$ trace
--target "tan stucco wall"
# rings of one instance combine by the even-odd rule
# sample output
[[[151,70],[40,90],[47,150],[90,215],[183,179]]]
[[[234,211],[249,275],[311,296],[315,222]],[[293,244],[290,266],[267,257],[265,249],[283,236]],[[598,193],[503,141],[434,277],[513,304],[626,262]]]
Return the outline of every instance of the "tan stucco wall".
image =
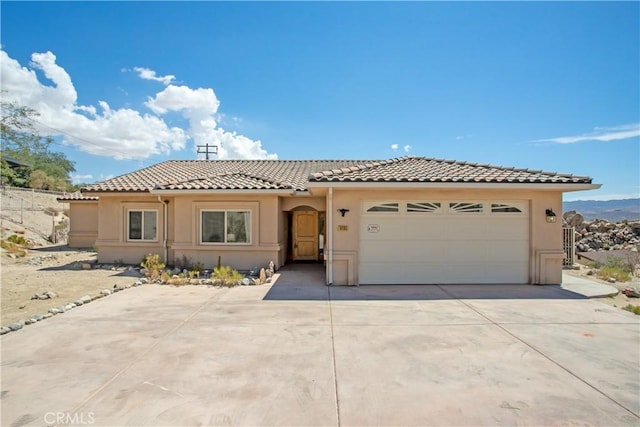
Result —
[[[284,264],[284,258],[281,203],[278,196],[267,195],[261,196],[226,195],[218,196],[193,195],[163,197],[161,199],[167,202],[168,222],[167,233],[167,262],[172,265],[176,259],[187,258],[193,263],[200,262],[207,268],[216,267],[220,255],[222,264],[241,270],[246,270],[256,266],[262,267],[273,261],[278,268]],[[101,195],[100,200],[101,217],[98,229],[98,255],[100,262],[111,262],[121,260],[126,263],[138,263],[147,253],[157,253],[164,257],[163,205],[159,201],[157,196],[145,196],[135,195],[121,196]],[[204,209],[236,209],[249,210],[251,214],[251,242],[247,244],[200,244],[200,212]],[[158,211],[158,240],[153,242],[131,242],[126,240],[126,213],[128,209],[154,209]]]
[[[70,222],[69,226],[68,245],[74,248],[93,248],[98,235],[98,201],[73,201],[69,203],[69,214]]]
[[[99,202],[100,213],[99,218],[97,246],[99,262],[108,263],[116,261],[132,264],[137,264],[149,253],[160,254],[164,259],[163,250],[164,229],[162,224],[164,220],[163,207],[157,197],[153,196],[133,194],[124,196],[105,195],[101,194]],[[127,213],[128,209],[152,209],[158,211],[158,237],[156,241],[150,242],[129,242],[126,235]]]
[[[530,271],[529,284],[561,284],[563,251],[562,247],[562,193],[558,191],[510,190],[405,190],[401,189],[387,190],[333,189],[333,212],[326,213],[333,216],[333,256],[334,284],[345,284],[354,285],[358,284],[358,251],[361,209],[363,201],[420,200],[524,200],[529,202],[530,212]],[[545,209],[551,209],[558,215],[558,222],[554,224],[546,223]],[[337,210],[343,208],[350,210],[343,218]],[[347,226],[347,231],[340,231],[341,226]],[[352,279],[345,282],[345,278]]]
[[[266,265],[272,260],[279,268],[286,262],[287,230],[287,212],[303,206],[308,206],[319,211],[326,211],[327,197],[286,197],[274,195],[222,195],[212,196],[202,195],[162,196],[168,203],[167,252],[169,264],[184,256],[195,262],[202,262],[206,268],[214,267],[220,255],[222,264],[243,270]],[[358,284],[358,262],[360,217],[363,201],[420,200],[525,200],[530,204],[530,283],[556,284],[561,282],[563,253],[561,225],[562,195],[561,191],[509,190],[410,190],[398,189],[388,190],[334,189],[332,212],[327,212],[333,220],[333,272],[334,284]],[[71,204],[72,234],[76,231],[74,243],[95,243],[98,248],[100,263],[121,260],[127,263],[138,263],[148,253],[164,254],[163,206],[156,196],[132,194],[124,196],[107,195],[100,195],[99,204]],[[252,242],[248,244],[200,244],[200,209],[247,209],[251,211]],[[153,242],[126,242],[126,209],[156,209],[158,213],[158,240]],[[556,224],[546,223],[545,209],[552,209],[559,216]],[[337,210],[343,208],[350,210],[343,218]],[[80,233],[85,233],[86,239],[82,242]],[[97,231],[93,237],[89,234],[92,229]],[[346,230],[340,230],[341,226],[346,226]],[[97,205],[101,211],[97,215]]]

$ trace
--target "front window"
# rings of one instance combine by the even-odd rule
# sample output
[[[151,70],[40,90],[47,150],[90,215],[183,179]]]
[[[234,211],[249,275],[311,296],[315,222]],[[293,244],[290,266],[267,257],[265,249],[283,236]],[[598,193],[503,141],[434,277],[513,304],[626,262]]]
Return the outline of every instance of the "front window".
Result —
[[[137,241],[153,241],[157,240],[157,211],[153,210],[130,210],[128,213],[128,240]]]
[[[251,234],[250,229],[251,225],[250,216],[250,211],[210,211],[209,210],[201,212],[201,243],[219,243],[246,244],[251,242]]]

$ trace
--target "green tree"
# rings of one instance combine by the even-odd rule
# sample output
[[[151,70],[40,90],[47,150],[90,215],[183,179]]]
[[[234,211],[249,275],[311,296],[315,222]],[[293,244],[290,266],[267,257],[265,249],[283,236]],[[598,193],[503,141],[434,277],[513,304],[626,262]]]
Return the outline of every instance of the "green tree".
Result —
[[[1,102],[0,133],[3,160],[1,165],[2,182],[11,185],[57,190],[67,190],[71,188],[70,173],[75,171],[74,163],[68,159],[63,153],[51,151],[50,147],[53,142],[53,138],[40,136],[35,128],[34,122],[39,113],[32,109],[13,103]],[[11,158],[30,166],[17,168],[11,168],[4,158]]]

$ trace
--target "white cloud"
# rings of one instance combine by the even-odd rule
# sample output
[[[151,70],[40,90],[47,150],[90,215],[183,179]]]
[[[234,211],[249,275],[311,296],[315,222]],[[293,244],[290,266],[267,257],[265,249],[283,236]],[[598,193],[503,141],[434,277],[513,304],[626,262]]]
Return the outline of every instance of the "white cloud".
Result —
[[[72,174],[71,176],[71,180],[73,184],[87,183],[92,181],[93,179],[93,175],[89,174],[83,174],[85,175],[77,174]]]
[[[566,136],[542,139],[534,141],[532,142],[550,142],[562,144],[568,144],[589,141],[595,141],[606,142],[631,138],[640,136],[640,123],[635,123],[633,124],[623,125],[611,127],[595,127],[592,132],[571,136]]]
[[[222,127],[218,126],[217,119],[220,102],[211,88],[201,88],[193,89],[186,86],[178,86],[170,85],[150,99],[144,104],[157,114],[165,114],[169,112],[178,112],[190,122],[188,132],[197,145],[212,144],[218,147],[218,159],[276,159],[278,155],[269,153],[263,149],[261,141],[252,139],[234,132],[225,131]]]
[[[134,67],[134,71],[138,73],[139,77],[143,79],[156,81],[160,82],[166,86],[173,82],[177,78],[173,75],[159,76],[158,77],[155,71],[147,68],[141,67]]]
[[[395,151],[396,150],[398,150],[399,146],[399,144],[395,143],[393,144],[392,144],[390,148]]]
[[[79,105],[78,96],[70,75],[56,63],[56,56],[50,52],[33,54],[28,68],[23,66],[0,49],[0,73],[2,77],[3,100],[32,108],[40,113],[37,119],[37,130],[44,136],[62,136],[64,143],[76,146],[79,150],[92,154],[120,159],[144,159],[157,154],[168,155],[176,151],[184,150],[190,138],[197,144],[212,143],[219,146],[219,158],[278,158],[262,148],[261,142],[219,128],[216,118],[220,103],[212,88],[193,89],[186,86],[175,86],[170,83],[176,78],[171,75],[159,76],[152,70],[140,67],[133,68],[141,78],[162,82],[166,87],[160,92],[149,98],[146,104],[154,114],[141,112],[131,108],[112,108],[107,102],[99,100],[93,105]],[[178,112],[190,121],[188,130],[170,125],[160,116],[169,112]],[[48,81],[44,83],[39,80],[35,70],[41,71]]]
[[[412,148],[412,146],[407,144],[408,145],[404,145],[403,148],[404,152],[406,153],[410,152],[410,151]]]

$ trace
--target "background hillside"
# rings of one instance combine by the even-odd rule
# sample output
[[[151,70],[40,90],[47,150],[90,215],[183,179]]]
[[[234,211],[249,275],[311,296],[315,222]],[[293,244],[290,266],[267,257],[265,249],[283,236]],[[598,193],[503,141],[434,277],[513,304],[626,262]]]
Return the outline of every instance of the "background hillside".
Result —
[[[612,222],[617,222],[625,220],[635,220],[640,219],[640,198],[631,199],[600,201],[591,200],[563,202],[563,212],[574,210],[583,215],[585,220],[602,219]]]

